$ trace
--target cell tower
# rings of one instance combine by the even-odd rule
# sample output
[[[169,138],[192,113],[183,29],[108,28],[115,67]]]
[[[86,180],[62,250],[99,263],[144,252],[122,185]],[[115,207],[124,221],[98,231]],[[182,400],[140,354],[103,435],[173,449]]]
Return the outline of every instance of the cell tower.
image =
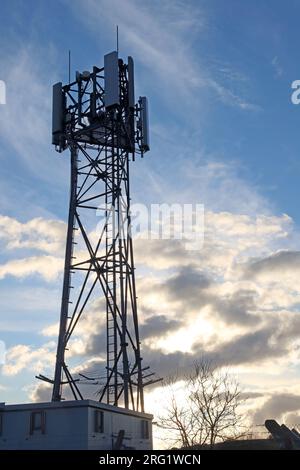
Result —
[[[135,104],[134,85],[134,61],[130,56],[126,65],[115,51],[104,56],[104,68],[93,67],[92,71],[77,72],[75,81],[63,86],[61,82],[53,85],[53,143],[59,153],[70,148],[71,168],[70,199],[59,332],[54,381],[42,376],[38,377],[53,384],[52,401],[62,401],[62,386],[69,386],[75,399],[83,399],[79,378],[75,378],[66,362],[66,353],[71,338],[82,316],[89,314],[89,307],[94,298],[102,297],[105,311],[99,310],[99,315],[105,316],[106,328],[106,375],[99,396],[100,402],[144,412],[143,388],[154,381],[148,367],[142,367],[138,321],[133,250],[131,234],[129,169],[130,160],[134,161],[135,153],[143,154],[149,150],[148,110],[147,98],[141,96]],[[96,210],[102,214],[101,231],[93,232],[91,216]]]

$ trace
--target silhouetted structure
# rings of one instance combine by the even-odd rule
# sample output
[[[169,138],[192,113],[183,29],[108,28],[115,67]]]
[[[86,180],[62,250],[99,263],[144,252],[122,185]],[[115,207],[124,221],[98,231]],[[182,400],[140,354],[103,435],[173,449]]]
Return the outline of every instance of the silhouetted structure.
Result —
[[[95,299],[105,299],[105,312],[99,311],[99,315],[106,315],[106,377],[100,392],[99,401],[129,409],[144,411],[143,389],[146,384],[153,383],[152,373],[144,373],[150,368],[142,366],[138,321],[133,250],[131,234],[129,167],[137,152],[142,155],[149,150],[148,107],[146,98],[141,96],[135,104],[133,59],[129,56],[127,64],[119,58],[116,51],[104,56],[104,67],[76,73],[76,80],[64,86],[60,82],[53,86],[53,143],[59,153],[69,148],[71,159],[71,178],[69,211],[59,335],[54,380],[39,376],[43,380],[53,383],[52,401],[62,400],[62,387],[67,384],[75,399],[83,399],[80,383],[94,381],[87,375],[75,378],[66,362],[66,353],[71,338],[82,315],[87,314]],[[93,231],[91,216],[97,211],[101,218],[97,232]]]

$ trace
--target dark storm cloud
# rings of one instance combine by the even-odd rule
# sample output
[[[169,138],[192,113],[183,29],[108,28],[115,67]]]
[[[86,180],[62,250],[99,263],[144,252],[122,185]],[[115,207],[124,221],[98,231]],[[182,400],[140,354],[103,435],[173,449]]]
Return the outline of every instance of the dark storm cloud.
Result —
[[[192,266],[187,266],[180,269],[179,273],[167,280],[160,288],[162,293],[166,294],[169,301],[174,302],[178,302],[182,304],[182,312],[188,313],[192,311],[200,310],[204,305],[210,305],[215,313],[227,324],[247,325],[256,324],[260,321],[259,317],[255,314],[257,309],[255,299],[257,295],[256,291],[243,289],[237,292],[224,296],[218,295],[218,284],[209,279],[204,273],[196,269]],[[213,290],[209,291],[212,286]]]
[[[159,337],[163,336],[172,331],[179,329],[183,325],[183,321],[176,319],[170,319],[164,315],[156,315],[149,318],[144,322],[140,326],[140,335],[142,339],[153,337]]]
[[[155,372],[157,377],[167,378],[173,376],[184,378],[191,369],[194,363],[200,360],[212,361],[217,366],[225,366],[260,363],[266,360],[287,356],[291,347],[291,338],[296,337],[299,332],[298,327],[300,320],[296,314],[292,314],[286,317],[284,328],[280,328],[277,319],[271,318],[263,327],[252,332],[245,333],[233,338],[228,342],[215,345],[211,343],[208,347],[200,341],[192,344],[192,352],[175,351],[167,353],[159,349],[154,349],[142,343],[143,366],[151,366],[151,371]],[[162,315],[150,317],[141,329],[145,328],[144,337],[163,335],[171,328],[176,329],[179,325],[176,321],[169,320]],[[100,336],[95,334],[91,338],[88,344],[86,354],[93,356],[105,355],[106,350],[104,330]],[[98,375],[105,374],[105,365],[103,361],[95,360],[92,367],[88,364],[82,368],[81,372],[94,375],[96,370]],[[247,398],[256,398],[261,395],[247,393]],[[94,393],[95,388],[91,387],[89,393]],[[299,408],[287,408],[286,411],[291,411]],[[159,381],[155,386],[161,386]],[[201,337],[201,330],[198,335]],[[188,338],[184,338],[185,343]]]
[[[156,337],[161,337],[172,331],[179,329],[183,324],[182,320],[174,319],[170,319],[166,316],[161,314],[150,316],[144,323],[141,323],[139,328],[140,332],[140,336],[141,340],[148,338]],[[84,353],[91,356],[106,353],[106,331],[104,325],[101,330],[96,332],[90,336],[85,349]]]
[[[268,326],[253,332],[241,335],[213,348],[206,349],[201,343],[194,343],[192,353],[186,353],[178,351],[171,353],[166,353],[148,348],[143,347],[143,356],[147,363],[151,364],[151,368],[161,376],[168,376],[177,373],[181,376],[184,376],[187,370],[192,366],[194,362],[202,358],[208,361],[211,361],[218,366],[225,366],[245,364],[249,364],[275,357],[279,357],[287,352],[287,346],[285,342],[280,343],[270,341],[274,330]]]
[[[175,375],[180,378],[185,376],[188,372],[197,358],[197,355],[195,354],[178,351],[170,353],[163,353],[162,351],[158,350],[151,349],[145,346],[142,349],[142,353],[144,361],[144,365],[151,365],[151,371],[155,372],[156,376],[160,377],[165,379],[171,376]],[[198,358],[199,360],[202,354],[198,354]],[[161,385],[159,382],[157,386]]]
[[[254,424],[263,424],[266,419],[275,419],[280,421],[283,419],[283,415],[289,412],[294,412],[300,410],[300,395],[297,395],[289,393],[279,393],[272,396],[263,404],[261,408],[257,410],[253,417]]]
[[[300,251],[280,251],[268,257],[258,260],[249,263],[245,269],[244,273],[245,277],[255,278],[257,276],[261,274],[272,273],[282,273],[288,271],[300,271]]]
[[[167,297],[171,300],[180,301],[184,301],[189,308],[197,308],[207,302],[207,296],[205,295],[205,291],[211,284],[211,282],[204,273],[189,265],[180,269],[180,271],[174,276],[168,279],[162,287],[162,291],[166,293]]]
[[[285,341],[280,342],[276,341],[271,341],[272,335],[274,332],[274,327],[267,326],[256,331],[245,334],[232,339],[228,342],[221,345],[213,351],[213,356],[217,363],[225,365],[236,365],[240,364],[253,363],[267,359],[276,357],[280,357],[287,352],[287,345]]]
[[[286,358],[294,346],[292,341],[299,336],[300,326],[300,315],[295,312],[265,312],[265,315],[259,314],[257,303],[257,292],[253,290],[242,289],[229,295],[218,295],[218,284],[210,279],[201,271],[190,265],[181,267],[180,271],[160,285],[156,284],[153,288],[157,294],[164,296],[169,303],[170,316],[161,313],[157,314],[147,306],[143,306],[145,321],[140,323],[140,334],[142,342],[142,354],[145,365],[149,365],[160,376],[167,376],[174,373],[179,369],[185,371],[192,366],[194,361],[204,357],[221,366],[259,363],[274,358]],[[201,314],[200,309],[204,306],[211,306],[211,314],[219,318],[230,328],[230,324],[245,327],[244,332],[225,342],[221,342],[216,338],[211,340],[209,344],[198,341],[191,345],[192,352],[188,353],[177,351],[171,353],[147,347],[143,340],[147,338],[156,338],[165,336],[168,332],[175,332],[186,324],[187,319],[191,321],[191,315]],[[90,357],[105,357],[106,351],[106,339],[105,324],[99,332],[97,327],[88,340],[84,354]],[[183,334],[182,339],[186,345],[188,340]],[[201,329],[197,338],[202,338]],[[179,351],[183,345],[178,344]]]
[[[52,390],[52,386],[50,384],[42,383],[44,382],[39,382],[36,387],[32,395],[32,400],[35,402],[49,402],[51,399]]]
[[[300,312],[286,312],[283,314],[280,312],[273,316],[277,321],[277,325],[276,338],[278,342],[285,342],[294,340],[295,338],[299,338],[300,334]]]
[[[257,324],[260,322],[260,318],[255,314],[257,307],[255,300],[257,295],[256,291],[252,290],[246,290],[244,289],[222,298],[218,298],[212,299],[211,303],[221,319],[223,319],[227,324],[248,325]]]
[[[84,355],[86,355],[90,356],[106,354],[106,344],[107,340],[106,327],[104,326],[103,325],[100,331],[95,331],[95,333],[91,334],[86,344],[86,349],[85,347]]]
[[[206,360],[211,361],[218,366],[225,366],[260,363],[269,359],[283,357],[287,355],[290,349],[290,337],[288,334],[284,335],[277,331],[277,326],[276,322],[272,321],[262,328],[255,331],[240,335],[227,342],[207,348],[200,342],[192,344],[192,353],[186,353],[178,351],[171,353],[165,353],[161,351],[143,347],[143,357],[160,376],[168,376],[177,373],[179,370],[179,375],[183,375],[187,369],[192,366],[194,362],[202,358]]]

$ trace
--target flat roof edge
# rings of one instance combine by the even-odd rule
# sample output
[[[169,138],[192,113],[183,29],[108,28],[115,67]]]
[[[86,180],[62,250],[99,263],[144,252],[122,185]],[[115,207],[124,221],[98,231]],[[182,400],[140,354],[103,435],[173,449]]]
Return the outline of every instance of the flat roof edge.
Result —
[[[153,415],[148,413],[125,409],[125,408],[110,405],[96,401],[87,399],[88,400],[71,400],[59,402],[40,402],[32,403],[10,404],[0,403],[0,411],[14,411],[27,410],[39,408],[49,409],[72,408],[88,407],[95,408],[100,408],[107,411],[134,416],[140,417],[144,417],[148,419],[153,419]]]

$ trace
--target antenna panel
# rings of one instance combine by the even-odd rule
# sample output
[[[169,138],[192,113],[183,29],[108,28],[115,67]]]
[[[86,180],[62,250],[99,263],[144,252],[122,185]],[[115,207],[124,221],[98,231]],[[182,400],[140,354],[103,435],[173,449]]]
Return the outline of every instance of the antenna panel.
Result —
[[[132,58],[132,57],[129,56],[128,59],[128,101],[130,109],[135,107],[135,100],[134,81],[134,62]]]
[[[60,136],[64,131],[63,119],[64,113],[64,96],[62,90],[62,83],[58,81],[53,87],[53,91],[52,114],[52,143],[55,145],[59,145],[60,141]]]
[[[140,113],[141,119],[141,132],[142,130],[141,147],[144,153],[150,150],[149,131],[149,124],[148,105],[148,101],[146,97],[140,97],[141,115]]]
[[[119,91],[119,74],[118,57],[118,53],[115,51],[104,56],[104,80],[105,98],[104,96],[105,103],[105,107],[108,108],[120,104]]]

